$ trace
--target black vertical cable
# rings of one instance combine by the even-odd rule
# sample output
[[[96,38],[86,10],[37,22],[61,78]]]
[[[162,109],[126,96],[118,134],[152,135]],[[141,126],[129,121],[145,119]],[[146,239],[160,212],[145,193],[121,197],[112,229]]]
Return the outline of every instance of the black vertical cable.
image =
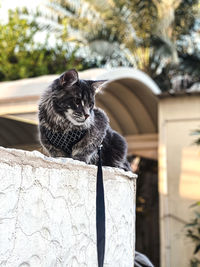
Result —
[[[98,267],[103,267],[104,262],[105,246],[105,206],[104,195],[103,176],[101,158],[101,147],[102,146],[98,147],[98,154],[99,158],[98,163],[97,177],[96,190],[96,222],[97,242],[97,249],[98,263]]]

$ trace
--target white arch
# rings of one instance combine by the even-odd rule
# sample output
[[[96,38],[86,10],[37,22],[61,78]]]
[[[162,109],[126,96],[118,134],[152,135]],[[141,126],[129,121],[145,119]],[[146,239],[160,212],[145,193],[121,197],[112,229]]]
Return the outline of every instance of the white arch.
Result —
[[[139,81],[145,85],[156,95],[160,94],[161,92],[161,91],[154,81],[146,74],[143,72],[137,69],[122,67],[117,67],[119,68],[114,68],[110,70],[105,70],[105,72],[103,74],[101,69],[101,73],[95,77],[95,79],[100,80],[107,80],[112,81],[117,79],[117,80],[125,78],[131,78]]]

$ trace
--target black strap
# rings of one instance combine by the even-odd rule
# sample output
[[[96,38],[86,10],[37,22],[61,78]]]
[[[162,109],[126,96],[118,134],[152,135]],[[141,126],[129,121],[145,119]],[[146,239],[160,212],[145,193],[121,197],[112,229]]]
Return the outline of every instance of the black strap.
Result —
[[[99,158],[98,163],[97,177],[96,190],[96,223],[97,243],[98,267],[103,267],[104,263],[105,245],[105,206],[104,195],[103,176],[101,158],[101,147],[102,146],[98,147],[98,154]],[[87,131],[75,131],[71,132],[71,131],[66,134],[63,134],[59,132],[54,133],[46,128],[43,129],[43,130],[46,136],[46,137],[51,144],[56,147],[63,150],[65,152],[71,154],[72,148],[72,146],[78,142],[85,136],[86,132]]]
[[[97,249],[98,263],[98,267],[103,267],[104,262],[105,246],[105,206],[104,195],[103,176],[102,170],[101,155],[101,145],[98,149],[98,154],[99,158],[98,163],[97,177],[96,190],[96,222],[97,242]]]

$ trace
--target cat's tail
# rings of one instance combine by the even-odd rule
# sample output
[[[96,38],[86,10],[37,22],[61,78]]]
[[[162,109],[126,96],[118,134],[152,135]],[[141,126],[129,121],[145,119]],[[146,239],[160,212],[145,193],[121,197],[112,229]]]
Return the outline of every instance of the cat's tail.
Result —
[[[154,266],[148,258],[143,254],[136,251],[135,252],[135,256],[134,267],[154,267]]]

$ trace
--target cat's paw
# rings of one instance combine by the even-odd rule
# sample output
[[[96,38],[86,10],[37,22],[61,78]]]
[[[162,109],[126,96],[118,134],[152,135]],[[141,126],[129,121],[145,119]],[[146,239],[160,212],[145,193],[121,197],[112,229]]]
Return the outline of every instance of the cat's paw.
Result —
[[[51,157],[56,157],[54,158],[59,157],[66,157],[65,153],[61,150],[59,150],[54,148],[52,149],[51,150],[50,148],[49,153]]]
[[[87,163],[86,158],[85,156],[76,154],[77,155],[75,155],[71,157],[75,160],[82,161]]]

